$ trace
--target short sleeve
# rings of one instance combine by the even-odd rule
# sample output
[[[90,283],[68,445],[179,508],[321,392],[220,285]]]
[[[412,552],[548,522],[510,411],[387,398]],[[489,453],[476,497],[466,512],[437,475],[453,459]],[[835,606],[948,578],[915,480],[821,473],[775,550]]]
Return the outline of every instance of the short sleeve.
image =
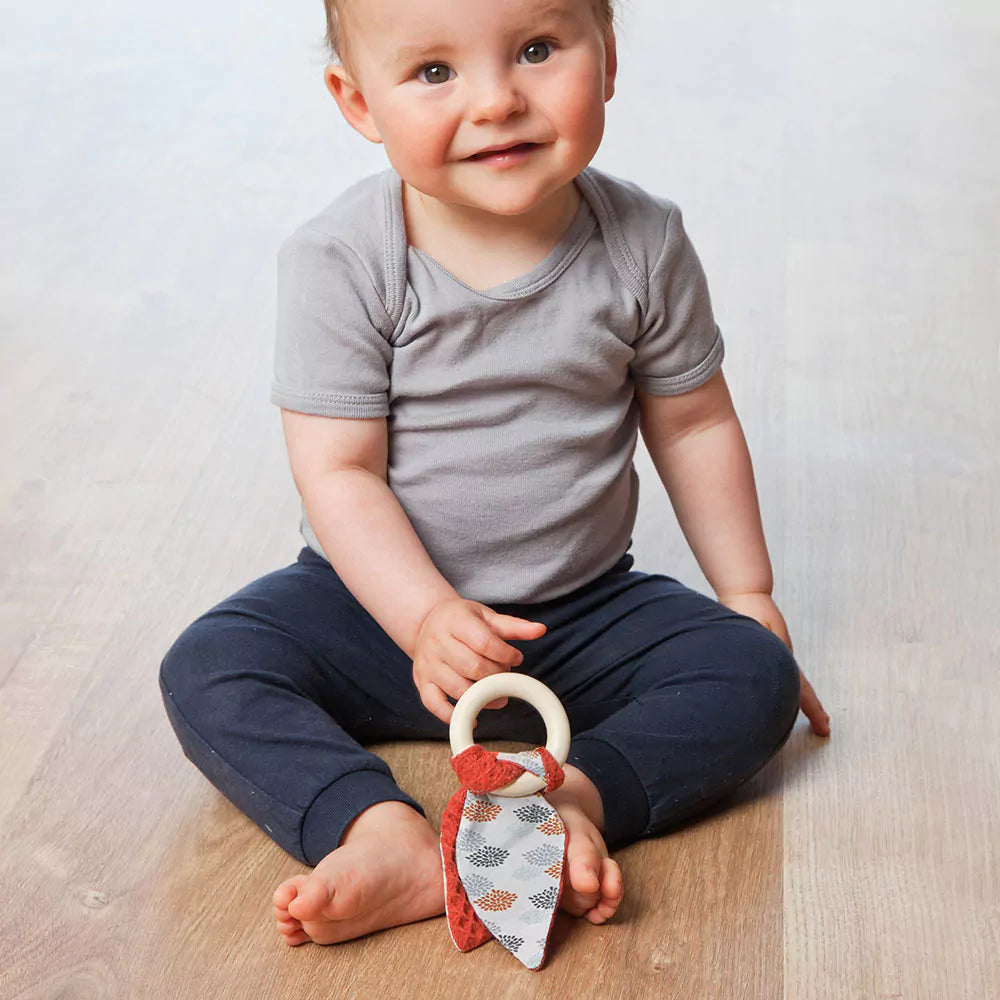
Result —
[[[271,401],[282,408],[321,416],[366,418],[389,414],[388,395],[392,349],[388,340],[392,324],[362,259],[345,243],[315,230],[299,229],[282,245],[278,258],[276,336]]]
[[[721,367],[724,351],[722,336],[714,318],[707,282],[701,263],[684,228],[680,209],[671,203],[663,247],[649,275],[648,304],[641,332],[632,345],[636,353],[629,366],[633,380],[640,389],[654,395],[674,395],[689,391],[703,384]]]

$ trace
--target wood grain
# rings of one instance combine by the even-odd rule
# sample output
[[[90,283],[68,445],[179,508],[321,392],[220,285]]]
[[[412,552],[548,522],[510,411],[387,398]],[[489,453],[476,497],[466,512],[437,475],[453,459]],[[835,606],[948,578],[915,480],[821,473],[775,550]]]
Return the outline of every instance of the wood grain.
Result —
[[[269,405],[275,251],[286,234],[351,182],[385,165],[382,152],[350,131],[322,86],[321,11],[259,5],[134,4],[24,6],[0,42],[6,133],[1,190],[3,419],[0,640],[0,996],[14,1000],[188,998],[528,997],[998,1000],[1000,989],[1000,573],[1000,380],[996,316],[1000,315],[1000,12],[977,0],[893,4],[630,0],[619,31],[620,75],[597,165],[677,201],[706,268],[727,347],[726,374],[753,453],[777,588],[799,660],[834,720],[831,741],[814,738],[802,718],[785,749],[727,805],[682,830],[619,852],[628,895],[615,920],[601,928],[560,915],[547,968],[530,976],[495,946],[459,955],[440,917],[331,948],[282,946],[271,924],[270,895],[277,882],[303,869],[225,801],[183,757],[161,708],[155,677],[162,655],[187,622],[248,581],[296,558],[298,510],[275,409]],[[708,592],[641,448],[643,490],[634,545],[639,568],[664,571]],[[455,785],[443,743],[375,746],[436,823]]]

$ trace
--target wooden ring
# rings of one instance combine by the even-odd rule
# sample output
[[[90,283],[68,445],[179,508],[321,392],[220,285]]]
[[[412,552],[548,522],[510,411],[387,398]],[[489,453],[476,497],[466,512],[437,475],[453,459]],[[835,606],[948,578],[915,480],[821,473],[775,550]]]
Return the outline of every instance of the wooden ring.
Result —
[[[512,697],[526,702],[536,709],[542,717],[546,728],[546,749],[561,766],[566,762],[571,736],[568,717],[559,699],[546,685],[528,675],[510,672],[504,672],[491,675],[475,683],[462,694],[454,708],[449,730],[452,754],[457,755],[474,744],[473,725],[483,707],[489,702],[501,697]],[[525,772],[508,785],[492,790],[489,794],[513,797],[527,796],[544,789],[546,780],[530,772]]]

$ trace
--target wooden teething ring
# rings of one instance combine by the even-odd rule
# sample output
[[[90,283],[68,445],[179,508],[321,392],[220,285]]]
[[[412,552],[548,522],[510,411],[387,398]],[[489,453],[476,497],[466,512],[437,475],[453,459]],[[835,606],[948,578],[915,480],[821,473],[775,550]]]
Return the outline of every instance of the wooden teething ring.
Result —
[[[449,731],[452,754],[457,755],[474,744],[473,725],[483,707],[488,703],[500,697],[512,697],[526,702],[536,709],[542,717],[546,728],[546,748],[561,766],[566,762],[571,737],[568,717],[558,697],[546,686],[535,678],[522,674],[506,672],[492,675],[475,683],[463,693],[456,704],[451,719]],[[491,790],[490,794],[511,797],[527,796],[545,788],[545,780],[534,774],[527,771],[503,788]]]

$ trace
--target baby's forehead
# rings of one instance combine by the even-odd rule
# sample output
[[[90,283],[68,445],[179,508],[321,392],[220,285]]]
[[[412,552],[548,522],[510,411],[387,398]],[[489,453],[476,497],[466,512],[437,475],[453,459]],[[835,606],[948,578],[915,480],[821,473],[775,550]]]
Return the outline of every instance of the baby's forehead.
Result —
[[[512,31],[537,29],[543,24],[552,27],[577,25],[595,14],[600,0],[350,0],[348,17],[370,45],[383,49],[412,44],[433,44],[450,39],[476,37],[503,29]]]
[[[461,14],[469,13],[477,17],[487,13],[496,15],[503,19],[519,19],[525,17],[565,13],[576,17],[595,7],[595,0],[348,0],[347,5],[362,19],[368,12],[382,10],[396,14],[409,13],[420,19],[431,16],[438,20],[449,21]]]

